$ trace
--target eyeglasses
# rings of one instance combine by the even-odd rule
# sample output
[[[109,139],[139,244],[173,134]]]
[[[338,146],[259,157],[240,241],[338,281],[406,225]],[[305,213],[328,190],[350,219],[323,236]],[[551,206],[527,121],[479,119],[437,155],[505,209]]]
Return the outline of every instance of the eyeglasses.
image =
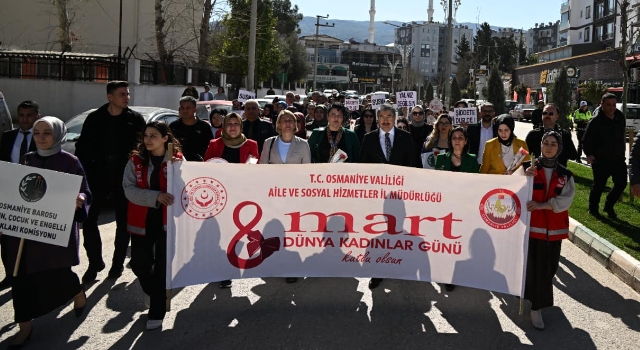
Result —
[[[423,115],[424,115],[424,112],[412,112],[412,115],[416,116]]]
[[[542,115],[546,115],[553,116],[554,114],[554,112],[550,112],[544,111],[543,110]]]
[[[440,126],[449,126],[452,124],[449,122],[442,122],[438,123]]]

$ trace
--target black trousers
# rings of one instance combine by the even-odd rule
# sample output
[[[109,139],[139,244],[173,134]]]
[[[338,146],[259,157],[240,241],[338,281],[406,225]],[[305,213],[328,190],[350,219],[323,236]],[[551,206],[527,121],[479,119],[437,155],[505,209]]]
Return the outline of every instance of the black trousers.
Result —
[[[126,230],[127,220],[127,212],[128,202],[124,194],[124,190],[122,186],[122,174],[118,180],[113,179],[97,180],[89,183],[93,196],[93,201],[89,210],[88,216],[83,225],[83,231],[84,245],[88,258],[90,267],[99,267],[104,266],[102,255],[102,243],[98,223],[100,212],[101,212],[110,192],[113,196],[115,210],[116,232],[114,244],[115,248],[112,263],[113,267],[120,268],[123,266],[130,237]]]
[[[131,267],[134,273],[138,278],[140,284],[143,290],[150,298],[150,307],[148,315],[148,319],[160,320],[164,318],[166,311],[166,233],[163,229],[147,230],[146,235],[142,236],[134,235],[131,236]]]
[[[535,311],[543,308],[553,306],[554,302],[553,297],[553,280],[558,268],[561,249],[561,240],[555,241],[549,241],[530,238],[529,241],[527,267],[527,274],[525,284],[525,293],[524,297],[532,303],[531,309]]]
[[[578,144],[577,151],[578,159],[580,159],[582,155],[583,147],[583,141],[582,141],[585,131],[584,127],[582,128],[581,129],[579,125],[576,131],[578,140]]]
[[[604,191],[608,178],[611,177],[614,185],[612,189],[606,197],[605,204],[605,208],[613,208],[614,205],[623,193],[627,183],[627,168],[626,164],[623,160],[616,162],[598,162],[597,160],[592,164],[593,182],[589,198],[589,208],[593,210],[598,210],[601,196]]]

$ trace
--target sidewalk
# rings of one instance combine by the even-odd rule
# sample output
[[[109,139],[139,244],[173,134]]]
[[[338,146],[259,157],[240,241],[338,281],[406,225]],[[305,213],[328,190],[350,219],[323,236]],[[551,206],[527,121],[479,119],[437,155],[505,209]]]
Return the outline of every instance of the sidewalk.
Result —
[[[612,244],[576,220],[570,217],[569,227],[570,231],[569,238],[575,245],[584,251],[622,280],[638,293],[640,293],[640,262],[622,250]]]

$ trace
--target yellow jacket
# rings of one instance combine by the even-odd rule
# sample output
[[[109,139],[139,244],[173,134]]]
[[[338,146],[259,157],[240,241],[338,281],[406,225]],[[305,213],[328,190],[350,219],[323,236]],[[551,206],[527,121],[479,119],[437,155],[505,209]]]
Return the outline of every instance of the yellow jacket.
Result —
[[[486,141],[481,168],[479,172],[482,174],[498,174],[503,175],[506,171],[506,167],[503,162],[501,155],[501,145],[497,138],[493,138],[493,139]],[[526,142],[516,137],[512,141],[514,155],[522,148],[528,151]]]

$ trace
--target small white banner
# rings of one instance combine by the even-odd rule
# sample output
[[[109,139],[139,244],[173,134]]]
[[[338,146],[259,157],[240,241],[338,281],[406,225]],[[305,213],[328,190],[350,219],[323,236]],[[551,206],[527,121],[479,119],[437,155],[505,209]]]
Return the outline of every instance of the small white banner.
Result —
[[[439,153],[445,153],[445,152],[439,149],[435,148],[431,150],[433,151],[422,153],[421,155],[423,167],[425,169],[435,169],[436,159]]]
[[[345,107],[351,111],[358,111],[359,107],[359,103],[358,99],[351,99],[347,98],[346,100],[345,98],[345,104],[344,102]]]
[[[443,107],[443,105],[441,101],[439,99],[435,98],[429,102],[429,109],[434,112],[437,114],[435,115],[439,115]]]
[[[454,108],[453,125],[461,125],[462,123],[473,124],[477,123],[477,108]]]
[[[455,284],[522,296],[524,286],[529,214],[525,205],[531,194],[531,177],[502,176],[435,171],[378,164],[348,164],[257,165],[178,162],[169,166],[169,190],[177,200],[169,209],[167,256],[167,289],[236,278],[281,277],[379,277]],[[268,185],[252,188],[245,185],[255,178],[256,171],[270,180]],[[458,186],[472,182],[474,186]]]
[[[379,109],[379,106],[385,103],[385,95],[383,94],[373,94],[372,93],[371,98],[372,109]]]
[[[396,99],[397,103],[400,108],[405,107],[410,108],[408,109],[415,107],[417,102],[417,92],[415,91],[401,91],[396,94]]]
[[[243,103],[244,103],[248,100],[253,99],[255,99],[256,96],[254,92],[249,91],[245,90],[239,90],[238,96],[237,100]]]
[[[75,213],[76,199],[80,189],[82,178],[76,175],[67,174],[54,171],[6,162],[0,162],[0,182],[2,189],[2,195],[0,199],[0,232],[7,235],[64,247],[68,246],[71,227]]]

